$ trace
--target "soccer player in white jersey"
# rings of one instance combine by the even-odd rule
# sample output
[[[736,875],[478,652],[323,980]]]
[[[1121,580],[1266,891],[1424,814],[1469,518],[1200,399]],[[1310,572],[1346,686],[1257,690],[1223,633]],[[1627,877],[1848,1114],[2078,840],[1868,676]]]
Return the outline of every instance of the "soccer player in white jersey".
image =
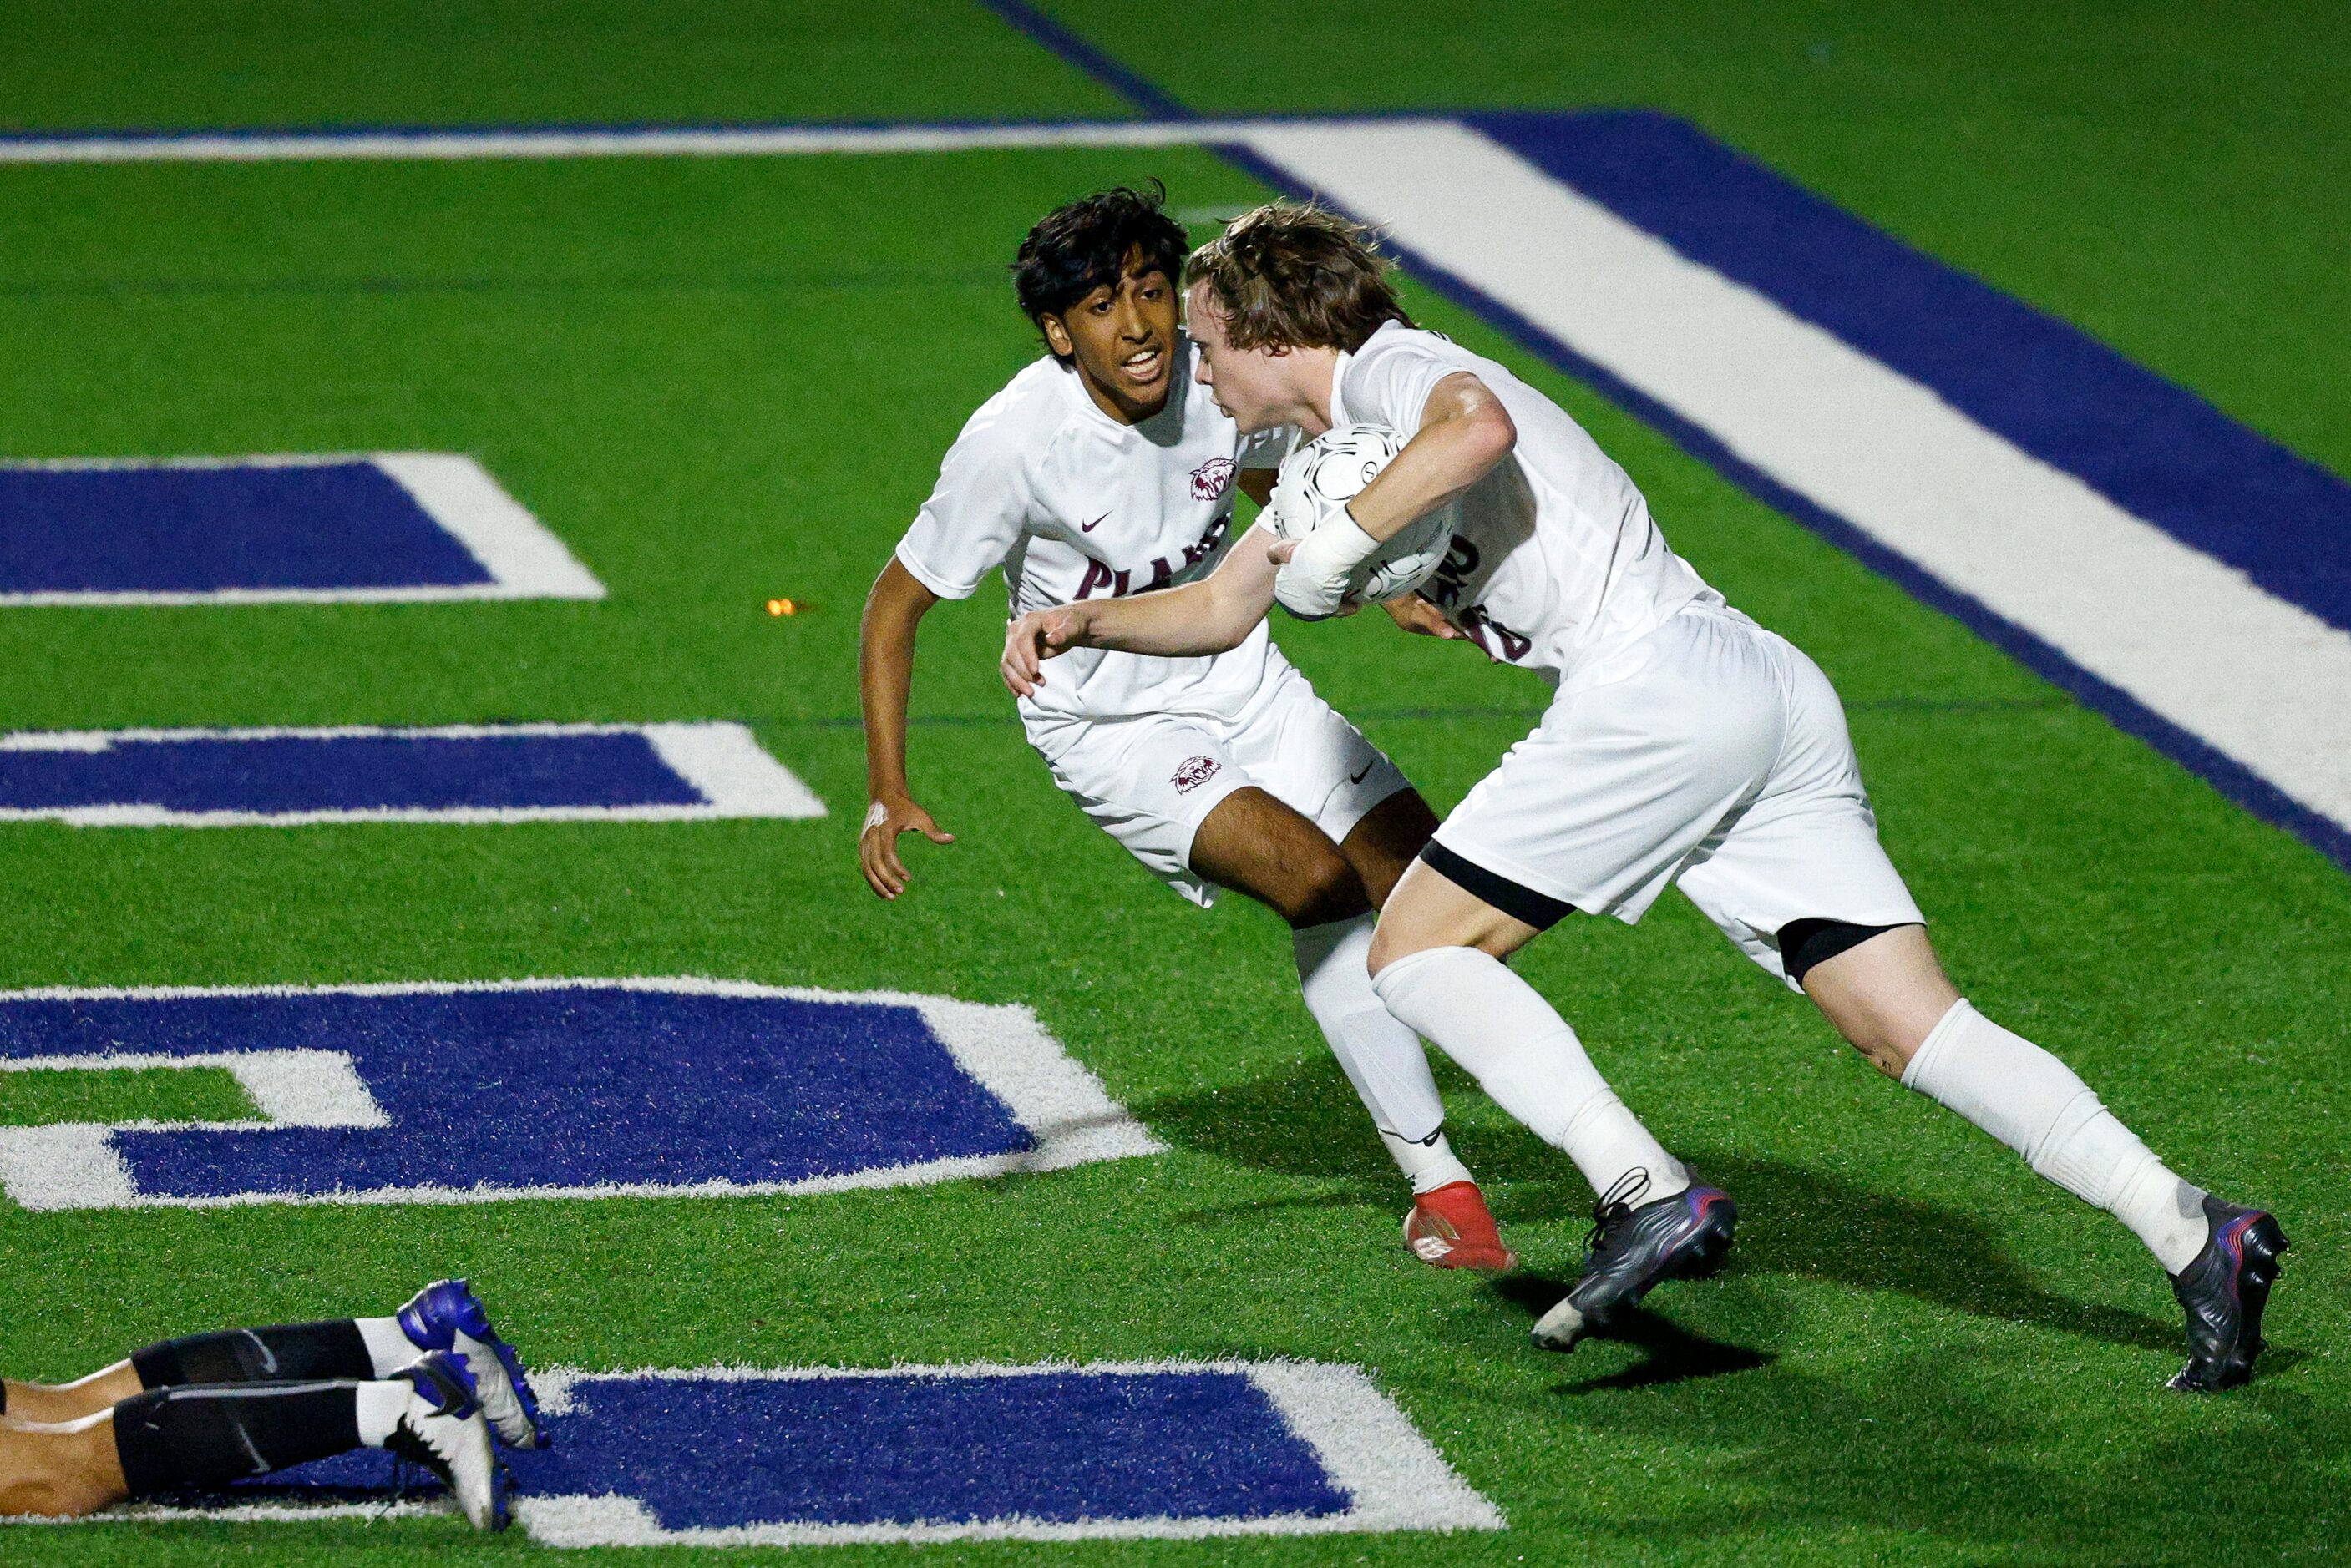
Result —
[[[1265,499],[1285,432],[1248,443],[1192,374],[1192,345],[1177,326],[1177,280],[1189,240],[1152,194],[1120,188],[1060,207],[1030,230],[1013,266],[1019,300],[1050,349],[978,410],[945,459],[937,485],[873,586],[862,627],[862,682],[871,803],[859,853],[876,895],[895,899],[908,880],[894,842],[905,831],[951,842],[908,789],[904,724],[917,622],[939,599],[969,597],[988,571],[1002,568],[1014,614],[1066,600],[1118,600],[1190,581],[1209,572],[1227,540],[1237,486]],[[1019,704],[1028,736],[1076,805],[1176,892],[1205,907],[1223,886],[1264,901],[1290,924],[1303,998],[1415,1194],[1404,1237],[1417,1257],[1437,1266],[1494,1271],[1512,1263],[1479,1189],[1443,1136],[1443,1108],[1420,1041],[1379,1002],[1366,974],[1374,911],[1436,827],[1434,815],[1395,766],[1314,692],[1259,628],[1213,657],[1081,656],[1065,678]]]
[[[1394,1015],[1449,1052],[1510,1112],[1571,1157],[1599,1195],[1595,1241],[1574,1288],[1535,1325],[1538,1343],[1565,1350],[1663,1279],[1706,1272],[1729,1244],[1735,1208],[1668,1154],[1602,1081],[1568,1023],[1501,960],[1574,909],[1635,922],[1669,883],[1677,885],[1752,961],[1806,996],[1876,1065],[2018,1150],[2040,1175],[2122,1220],[2157,1256],[2186,1312],[2190,1356],[2171,1386],[2214,1390],[2249,1377],[2284,1238],[2272,1215],[2225,1202],[2174,1176],[2057,1057],[1979,1013],[1945,977],[1911,896],[1882,851],[1835,691],[1806,655],[1735,610],[1666,545],[1636,487],[1566,413],[1500,366],[1414,327],[1397,304],[1369,233],[1327,212],[1277,203],[1244,216],[1191,259],[1188,306],[1204,379],[1245,434],[1292,424],[1309,437],[1343,423],[1384,423],[1410,436],[1401,454],[1351,502],[1322,515],[1293,546],[1254,528],[1207,581],[1146,601],[1078,604],[1025,617],[1008,631],[1004,673],[1016,691],[1049,679],[1040,661],[1070,647],[1165,654],[1213,650],[1249,635],[1276,599],[1308,618],[1335,612],[1353,573],[1405,524],[1450,503],[1460,508],[1449,555],[1421,592],[1493,659],[1538,670],[1556,686],[1547,714],[1447,819],[1383,907],[1371,956],[1375,989]]]

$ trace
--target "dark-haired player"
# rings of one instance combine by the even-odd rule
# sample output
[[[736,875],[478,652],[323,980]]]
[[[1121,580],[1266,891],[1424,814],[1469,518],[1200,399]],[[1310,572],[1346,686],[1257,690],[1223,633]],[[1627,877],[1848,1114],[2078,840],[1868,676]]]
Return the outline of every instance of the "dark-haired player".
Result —
[[[428,1286],[392,1315],[224,1331],[163,1342],[69,1385],[0,1384],[0,1515],[80,1516],[128,1499],[215,1490],[225,1484],[366,1446],[387,1449],[438,1475],[476,1529],[502,1529],[507,1521],[503,1476],[492,1446],[539,1447],[545,1438],[521,1360],[496,1331],[465,1280],[444,1280]]]
[[[1191,259],[1190,318],[1202,348],[1201,376],[1245,432],[1374,421],[1410,434],[1403,452],[1350,503],[1316,520],[1293,550],[1255,529],[1208,582],[1146,603],[1082,604],[1026,618],[1008,634],[1006,677],[1017,691],[1039,679],[1039,659],[1069,645],[1163,654],[1207,651],[1251,634],[1276,598],[1309,618],[1332,614],[1354,568],[1405,524],[1449,502],[1461,508],[1448,558],[1421,592],[1494,658],[1540,670],[1557,688],[1548,713],[1448,818],[1384,906],[1372,954],[1375,989],[1391,1011],[1468,1067],[1504,1107],[1575,1161],[1600,1196],[1597,1236],[1581,1278],[1535,1328],[1539,1343],[1564,1350],[1662,1279],[1701,1272],[1729,1244],[1734,1211],[1726,1195],[1692,1179],[1606,1087],[1566,1022],[1501,961],[1574,909],[1635,921],[1675,883],[1753,961],[1804,995],[1876,1065],[2017,1149],[2037,1173],[2123,1220],[2160,1261],[2187,1314],[2190,1357],[2171,1386],[2202,1391],[2244,1381],[2261,1347],[2260,1322],[2285,1239],[2269,1213],[2230,1204],[2179,1179],[2055,1056],[1979,1013],[1946,978],[1907,889],[1882,851],[1835,691],[1808,657],[1732,608],[1666,545],[1631,479],[1556,405],[1500,366],[1414,327],[1398,305],[1369,232],[1320,209],[1274,204],[1244,216]]]
[[[878,896],[894,899],[907,880],[894,841],[908,830],[951,842],[910,792],[905,769],[905,716],[917,621],[942,598],[967,598],[1000,566],[1015,614],[1067,600],[1104,603],[1153,593],[1208,574],[1226,545],[1237,487],[1263,501],[1286,436],[1246,441],[1192,375],[1193,346],[1177,324],[1176,279],[1189,242],[1155,191],[1113,190],[1055,209],[1029,232],[1013,267],[1018,298],[1050,349],[975,412],[944,462],[938,483],[872,588],[862,628],[862,681],[871,804],[860,846],[863,873]],[[1083,654],[1051,689],[1019,703],[1028,737],[1075,803],[1173,889],[1204,907],[1225,887],[1263,901],[1290,924],[1304,1001],[1416,1193],[1405,1233],[1416,1254],[1438,1266],[1499,1269],[1511,1262],[1476,1185],[1442,1135],[1443,1110],[1420,1041],[1381,1006],[1365,976],[1374,911],[1434,829],[1434,815],[1395,766],[1314,692],[1259,628],[1212,658]]]

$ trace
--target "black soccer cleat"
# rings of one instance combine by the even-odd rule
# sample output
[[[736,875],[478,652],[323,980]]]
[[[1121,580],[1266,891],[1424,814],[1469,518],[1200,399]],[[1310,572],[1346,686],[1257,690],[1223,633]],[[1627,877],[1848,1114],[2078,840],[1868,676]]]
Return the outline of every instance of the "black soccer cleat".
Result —
[[[2270,1291],[2280,1269],[2280,1256],[2291,1244],[2273,1217],[2266,1211],[2235,1206],[2207,1193],[2202,1202],[2210,1228],[2210,1239],[2196,1258],[2172,1280],[2174,1293],[2185,1310],[2190,1354],[2188,1363],[2166,1385],[2179,1391],[2213,1392],[2237,1386],[2250,1379],[2253,1362],[2264,1345],[2259,1331]]]
[[[1646,1170],[1637,1168],[1614,1184],[1595,1207],[1583,1270],[1568,1294],[1535,1323],[1531,1334],[1536,1345],[1561,1352],[1571,1351],[1581,1338],[1605,1326],[1615,1314],[1637,1304],[1652,1287],[1667,1278],[1701,1278],[1718,1270],[1732,1241],[1738,1210],[1727,1193],[1694,1179],[1684,1191],[1634,1206],[1633,1201],[1651,1184]]]

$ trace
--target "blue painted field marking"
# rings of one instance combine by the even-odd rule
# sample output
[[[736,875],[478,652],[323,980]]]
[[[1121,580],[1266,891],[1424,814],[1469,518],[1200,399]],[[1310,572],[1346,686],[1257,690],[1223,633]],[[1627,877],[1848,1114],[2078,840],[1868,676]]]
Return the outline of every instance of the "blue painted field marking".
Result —
[[[0,821],[52,819],[81,826],[283,826],[355,822],[684,821],[745,817],[800,819],[824,816],[824,804],[737,722],[703,722],[657,724],[555,724],[0,732]]]
[[[550,1449],[511,1453],[518,1524],[547,1545],[801,1545],[981,1539],[1135,1539],[1504,1529],[1503,1514],[1456,1473],[1405,1415],[1356,1367],[1316,1362],[1178,1361],[1117,1364],[580,1372],[559,1367],[532,1376],[554,1435]],[[217,1508],[166,1512],[295,1520],[381,1504],[391,1490],[387,1455],[364,1450],[232,1489]]]
[[[0,463],[0,606],[39,606],[435,600],[529,597],[601,598],[605,590],[552,535],[470,457],[441,453],[379,453],[345,456],[276,455],[236,458],[99,459]]]
[[[2351,628],[2351,483],[2231,419],[2205,400],[2073,327],[1901,242],[1680,119],[1650,110],[1575,114],[1479,113],[1467,120],[1536,166],[1665,240],[1682,254],[1760,293],[1937,393],[1986,429],[2087,483],[2122,507],[2340,628]]]
[[[1163,1150],[1022,1008],[891,992],[841,993],[691,978],[231,990],[61,991],[0,993],[0,1070],[225,1066],[256,1101],[256,1117],[225,1124],[72,1124],[0,1128],[0,1189],[23,1208],[47,1210],[299,1202],[471,1202],[512,1199],[821,1192],[1047,1169]]]

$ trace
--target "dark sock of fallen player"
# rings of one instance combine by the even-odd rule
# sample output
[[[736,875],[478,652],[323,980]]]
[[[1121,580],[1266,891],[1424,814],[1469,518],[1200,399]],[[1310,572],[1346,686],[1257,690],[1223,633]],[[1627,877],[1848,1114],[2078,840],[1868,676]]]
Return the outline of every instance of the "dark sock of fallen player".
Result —
[[[358,1382],[322,1382],[160,1388],[131,1397],[113,1407],[116,1446],[129,1492],[134,1497],[215,1489],[228,1482],[340,1453],[360,1446]]]
[[[381,1376],[357,1323],[349,1318],[211,1333],[166,1341],[135,1352],[130,1358],[144,1389],[214,1385],[364,1380]]]

